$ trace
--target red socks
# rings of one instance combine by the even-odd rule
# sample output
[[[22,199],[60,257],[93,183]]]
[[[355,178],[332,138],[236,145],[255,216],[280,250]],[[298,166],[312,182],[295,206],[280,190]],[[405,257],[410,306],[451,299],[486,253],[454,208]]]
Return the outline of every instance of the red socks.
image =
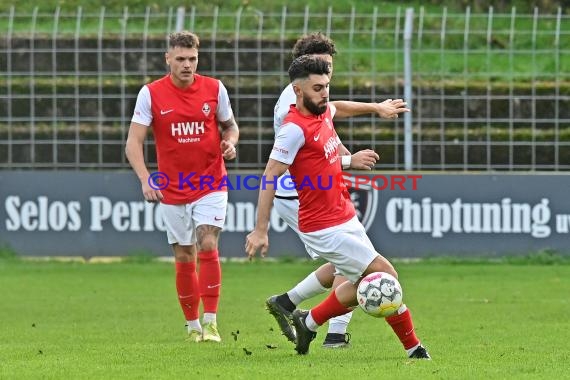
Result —
[[[415,333],[412,318],[410,311],[406,309],[404,313],[387,317],[386,320],[400,340],[406,350],[410,349],[418,345],[420,342]],[[313,319],[318,325],[322,325],[328,320],[333,317],[345,314],[351,310],[340,303],[336,296],[336,294],[333,290],[326,299],[311,310],[311,315]]]
[[[221,282],[221,269],[218,254],[218,250],[214,250],[210,251],[204,251],[198,252],[198,256],[200,267],[198,277],[200,295],[203,305],[204,313],[216,313],[217,311],[220,294]]]
[[[351,310],[340,303],[336,296],[336,292],[331,291],[328,297],[318,305],[311,309],[311,315],[313,319],[318,325],[322,325],[328,320],[333,317],[345,314],[351,311]]]
[[[199,319],[199,306],[200,298],[198,292],[198,277],[196,271],[196,263],[192,262],[175,262],[176,280],[176,285],[179,301],[186,319],[187,321]]]
[[[407,310],[403,313],[398,315],[398,314],[385,318],[387,322],[392,328],[395,333],[398,337],[406,350],[407,350],[419,344],[420,342],[415,333],[412,319],[410,311]]]
[[[200,265],[199,273],[196,272],[196,262],[175,262],[176,278],[176,285],[179,301],[186,319],[187,320],[194,320],[199,319],[199,309],[200,297],[202,300],[204,313],[216,313],[219,300],[221,284],[221,271],[217,249],[210,251],[203,251],[198,253]]]

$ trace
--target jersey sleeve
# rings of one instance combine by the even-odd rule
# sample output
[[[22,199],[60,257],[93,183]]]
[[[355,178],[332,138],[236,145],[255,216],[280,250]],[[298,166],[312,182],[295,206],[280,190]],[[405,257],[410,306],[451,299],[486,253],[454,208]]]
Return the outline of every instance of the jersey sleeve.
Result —
[[[133,115],[131,121],[142,125],[149,126],[151,125],[153,120],[151,106],[151,97],[150,92],[148,86],[144,85],[141,89],[138,94]]]
[[[336,113],[336,106],[333,104],[329,102],[329,106],[331,115],[331,118],[335,119],[334,118],[334,117]]]
[[[274,108],[274,130],[276,134],[279,128],[282,124],[290,109],[290,105],[296,103],[296,97],[293,88],[290,83],[282,92]]]
[[[293,123],[286,123],[280,127],[276,136],[273,148],[271,153],[270,158],[288,165],[291,165],[300,148],[304,145],[305,141],[303,130],[297,125]]]
[[[216,116],[219,121],[224,122],[230,120],[233,116],[233,112],[227,90],[221,81],[218,80],[219,84],[218,97],[218,104],[216,112]]]
[[[328,106],[329,106],[330,111],[331,115],[331,117],[333,120],[336,113],[336,108],[333,104],[329,102]],[[339,144],[342,144],[342,142],[340,138],[336,132],[336,128],[335,130],[336,140]]]

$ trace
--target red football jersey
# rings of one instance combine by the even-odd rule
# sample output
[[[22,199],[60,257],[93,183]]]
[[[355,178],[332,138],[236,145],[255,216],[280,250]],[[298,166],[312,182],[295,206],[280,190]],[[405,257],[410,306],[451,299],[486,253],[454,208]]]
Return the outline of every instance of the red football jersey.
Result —
[[[227,191],[226,187],[220,187],[220,183],[227,174],[220,146],[221,138],[216,115],[219,98],[220,83],[217,79],[194,74],[194,82],[188,88],[182,89],[175,86],[168,75],[147,85],[151,98],[152,126],[157,152],[158,170],[166,174],[170,181],[168,187],[162,191],[164,198],[162,202],[166,204],[180,204],[192,202],[214,191]]]
[[[326,112],[318,116],[305,116],[298,112],[297,107],[291,106],[290,112],[284,120],[284,124],[293,123],[302,129],[305,141],[297,153],[289,169],[294,179],[299,197],[299,228],[301,232],[311,232],[335,226],[346,222],[356,215],[355,209],[343,181],[339,180],[342,172],[341,161],[338,152],[338,147],[340,140],[333,126],[330,107],[327,107]]]

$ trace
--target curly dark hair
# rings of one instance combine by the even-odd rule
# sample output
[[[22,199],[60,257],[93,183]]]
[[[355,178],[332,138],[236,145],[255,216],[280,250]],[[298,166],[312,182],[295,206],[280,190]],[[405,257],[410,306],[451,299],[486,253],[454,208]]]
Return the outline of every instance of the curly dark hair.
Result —
[[[303,36],[297,40],[292,50],[293,58],[297,58],[304,55],[311,54],[327,54],[333,56],[337,53],[334,41],[322,33],[318,32]]]
[[[288,70],[289,77],[291,82],[297,79],[305,79],[309,77],[309,75],[314,74],[321,75],[330,73],[330,66],[328,62],[324,60],[313,55],[304,55],[294,59],[290,66]]]
[[[169,48],[181,47],[184,48],[194,48],[199,49],[199,39],[197,35],[188,31],[182,31],[180,32],[174,32],[169,35],[168,40],[168,44]]]

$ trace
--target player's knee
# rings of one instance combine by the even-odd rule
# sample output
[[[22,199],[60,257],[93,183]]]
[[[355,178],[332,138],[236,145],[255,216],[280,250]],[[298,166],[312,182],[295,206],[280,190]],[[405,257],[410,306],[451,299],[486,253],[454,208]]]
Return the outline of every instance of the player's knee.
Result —
[[[177,262],[195,262],[196,260],[196,250],[194,245],[188,246],[182,246],[174,243],[173,248],[176,263]]]
[[[210,251],[218,249],[218,239],[219,233],[221,229],[218,227],[206,225],[201,225],[196,228],[197,238],[197,243],[200,251]]]
[[[398,279],[398,274],[396,270],[390,265],[391,269],[392,269],[391,271],[387,271],[387,273],[391,274],[393,276],[397,279]]]
[[[374,260],[369,266],[366,271],[366,274],[374,272],[384,272],[389,274],[395,277],[396,278],[398,278],[398,273],[390,262],[381,256],[374,259]]]
[[[398,274],[397,272],[390,262],[386,261],[383,264],[384,269],[380,271],[385,272],[392,275],[393,276],[397,279],[398,278]]]
[[[331,288],[333,284],[335,278],[334,273],[335,273],[335,269],[334,265],[330,263],[325,263],[314,272],[318,281],[323,287],[327,288]]]
[[[202,237],[198,243],[199,247],[200,247],[200,251],[208,251],[217,250],[217,239],[215,236],[211,235],[206,235]]]

